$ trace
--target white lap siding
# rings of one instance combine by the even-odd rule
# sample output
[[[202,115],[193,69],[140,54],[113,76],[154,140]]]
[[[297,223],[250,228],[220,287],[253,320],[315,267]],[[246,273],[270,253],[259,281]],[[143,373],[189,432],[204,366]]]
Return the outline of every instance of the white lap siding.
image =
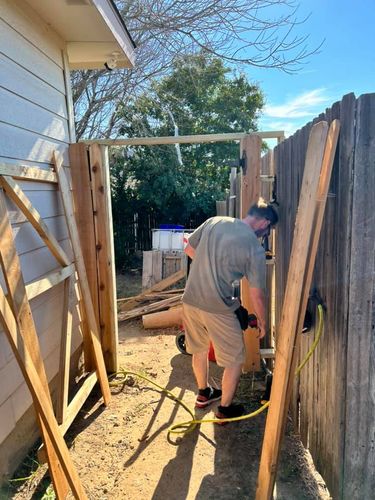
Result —
[[[46,168],[50,165],[53,151],[58,150],[63,154],[65,167],[69,168],[68,147],[70,141],[63,58],[64,43],[28,6],[26,1],[0,1],[0,162],[16,164],[20,163]],[[22,440],[22,425],[17,423],[31,407],[31,398],[5,336],[1,330],[0,338],[0,476],[8,474],[14,466],[13,456],[16,452],[8,442],[12,433],[17,433],[14,446]],[[57,375],[62,319],[63,284],[32,300],[31,304],[49,381]],[[10,200],[8,206],[25,282],[29,283],[58,268],[58,264],[35,231]],[[27,181],[19,183],[67,254],[72,256],[60,195],[55,185]],[[72,353],[81,345],[77,307],[74,313],[74,329]],[[29,445],[28,440],[33,436],[24,436],[24,445]],[[5,287],[2,275],[0,283]]]

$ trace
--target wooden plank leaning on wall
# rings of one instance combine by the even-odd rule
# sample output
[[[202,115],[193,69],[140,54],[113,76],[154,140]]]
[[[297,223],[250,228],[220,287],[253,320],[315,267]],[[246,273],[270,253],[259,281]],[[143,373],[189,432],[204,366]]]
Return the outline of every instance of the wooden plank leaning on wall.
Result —
[[[11,177],[8,164],[0,164],[0,184],[5,192],[36,230],[63,269],[53,272],[34,283],[25,286],[11,226],[4,199],[4,193],[0,191],[0,212],[2,223],[2,237],[0,241],[0,259],[8,290],[8,300],[0,286],[0,318],[15,356],[32,395],[45,446],[39,450],[38,456],[47,459],[57,498],[65,498],[70,486],[75,497],[82,499],[86,497],[62,437],[73,421],[98,379],[99,380],[105,404],[109,404],[110,396],[109,387],[89,290],[87,277],[78,238],[78,233],[73,213],[70,188],[62,164],[61,157],[55,156],[57,174],[32,167],[15,167],[15,177],[46,182],[59,183],[61,193],[75,260],[73,265],[39,214],[20,187]],[[59,373],[61,379],[57,411],[60,427],[54,414],[42,357],[29,302],[32,298],[58,284],[65,280],[64,318],[62,329],[61,349]],[[79,286],[83,299],[85,319],[90,331],[90,342],[93,347],[93,355],[96,371],[91,371],[68,406],[71,322],[71,312],[76,266]]]
[[[329,129],[327,122],[322,121],[313,126],[310,135],[306,157],[304,174],[295,227],[292,250],[280,324],[278,330],[278,338],[275,367],[272,388],[260,463],[256,496],[256,500],[267,500],[272,498],[276,475],[281,442],[285,424],[295,372],[299,335],[302,329],[318,244],[338,137],[340,124],[338,120],[334,120]]]
[[[19,363],[22,370],[29,374],[29,366],[33,364],[36,376],[38,377],[48,405],[52,412],[52,405],[47,378],[36,331],[22,275],[20,262],[16,251],[12,228],[9,220],[4,193],[0,190],[0,218],[2,222],[2,228],[0,240],[0,260],[8,290],[8,298],[14,314],[18,319],[18,326],[13,317],[7,318],[7,308],[4,304],[0,308],[0,315],[6,334],[11,335],[20,333],[16,345],[10,340],[15,357],[19,356]],[[47,451],[48,462],[55,491],[58,497],[65,497],[69,489],[67,479],[61,468],[58,457],[51,440],[42,415],[35,400],[37,396],[32,393],[34,403],[36,410],[37,419]],[[0,300],[6,298],[0,289]],[[18,348],[19,353],[15,352]]]
[[[40,378],[33,361],[29,350],[23,339],[14,315],[1,288],[0,290],[0,316],[5,332],[26,382],[32,395],[38,418],[41,419],[48,435],[48,439],[46,440],[48,459],[50,464],[51,458],[48,442],[51,442],[53,457],[57,457],[55,465],[50,468],[50,471],[55,489],[58,498],[66,498],[66,489],[65,482],[67,481],[76,499],[86,499],[86,496],[64,440],[57,424],[49,398]],[[62,477],[62,472],[66,476]]]
[[[2,232],[0,240],[0,259],[8,291],[8,298],[10,306],[0,286],[0,318],[15,357],[31,393],[46,451],[46,455],[54,488],[58,498],[65,498],[70,486],[76,498],[84,499],[86,497],[54,415],[50,393],[44,365],[40,350],[39,342],[22,274],[20,262],[16,249],[14,238],[6,206],[4,193],[0,191],[0,218],[2,222]],[[39,214],[32,206],[22,191],[6,177],[1,177],[1,185],[38,231],[43,234],[43,238],[58,260],[64,254],[61,248],[42,221]],[[62,260],[69,264],[68,258]]]

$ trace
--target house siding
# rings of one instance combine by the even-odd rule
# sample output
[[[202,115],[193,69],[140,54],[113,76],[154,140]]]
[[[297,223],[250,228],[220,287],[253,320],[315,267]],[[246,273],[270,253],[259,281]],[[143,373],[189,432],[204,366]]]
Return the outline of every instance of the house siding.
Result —
[[[69,129],[69,112],[65,77],[64,73],[63,42],[22,0],[10,1],[0,0],[0,162],[38,166],[40,168],[49,168],[53,151],[58,150],[63,156],[65,168],[69,171],[68,146],[72,139]],[[31,397],[4,333],[0,330],[0,479],[12,472],[20,455],[20,442],[27,450],[35,438],[36,424],[25,423],[25,414],[30,415]],[[63,283],[30,301],[49,382],[56,378],[58,368],[62,319]],[[57,262],[36,232],[9,199],[8,207],[25,283],[29,283],[60,267]],[[56,186],[38,182],[19,182],[25,192],[67,254],[72,258],[72,254],[60,196]],[[80,321],[76,303],[74,314],[72,354],[81,346]],[[0,284],[6,290],[4,280],[1,275]],[[12,447],[12,432],[16,437]],[[20,440],[23,428],[26,433]]]

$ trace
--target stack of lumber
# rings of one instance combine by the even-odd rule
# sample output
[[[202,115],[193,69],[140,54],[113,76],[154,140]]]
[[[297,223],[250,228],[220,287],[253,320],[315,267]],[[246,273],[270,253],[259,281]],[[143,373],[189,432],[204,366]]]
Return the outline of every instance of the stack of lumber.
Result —
[[[180,306],[183,289],[179,289],[165,290],[185,277],[185,271],[181,270],[168,277],[136,296],[122,299],[118,299],[118,321],[124,321],[142,317],[145,328],[160,328],[160,327],[177,325],[181,324],[181,306]]]

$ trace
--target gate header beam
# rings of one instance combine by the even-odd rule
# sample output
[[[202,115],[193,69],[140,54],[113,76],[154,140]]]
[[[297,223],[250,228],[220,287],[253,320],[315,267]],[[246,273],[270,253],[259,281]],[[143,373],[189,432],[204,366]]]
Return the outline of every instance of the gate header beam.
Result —
[[[264,139],[271,138],[278,139],[278,143],[285,138],[283,131],[258,131],[260,132],[242,133],[232,133],[210,134],[195,135],[175,136],[153,137],[138,137],[123,139],[99,139],[85,140],[79,141],[88,144],[96,144],[108,146],[130,146],[153,145],[173,144],[192,143],[217,142],[230,141],[239,141],[250,135],[256,135]]]

